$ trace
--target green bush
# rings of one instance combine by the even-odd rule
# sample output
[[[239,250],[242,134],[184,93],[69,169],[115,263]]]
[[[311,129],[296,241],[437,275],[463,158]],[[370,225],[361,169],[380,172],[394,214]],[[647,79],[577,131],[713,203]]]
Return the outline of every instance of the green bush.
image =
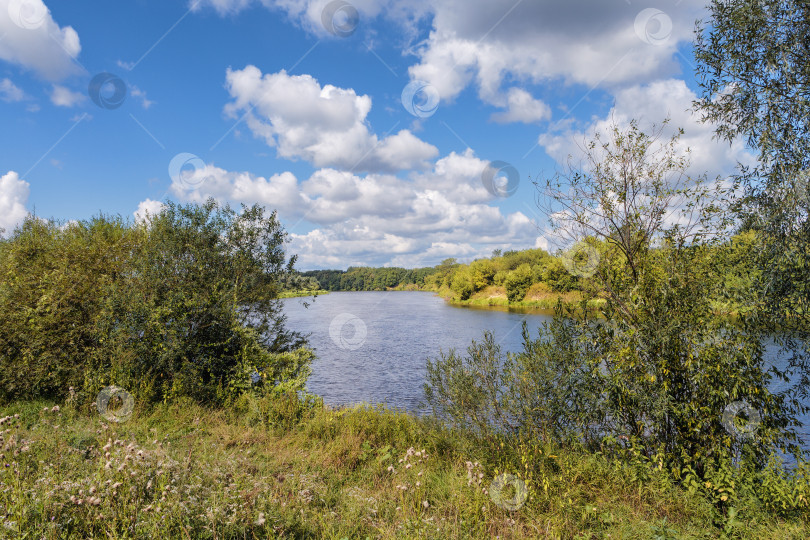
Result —
[[[199,402],[220,402],[245,389],[241,384],[246,365],[263,373],[267,379],[297,388],[305,379],[312,352],[296,351],[306,343],[299,334],[287,330],[278,297],[281,281],[292,272],[294,257],[287,261],[283,249],[284,233],[274,213],[267,216],[258,205],[238,212],[210,200],[202,205],[179,206],[169,202],[162,212],[143,223],[129,224],[118,218],[101,217],[64,226],[29,217],[0,248],[0,400],[67,397],[71,386],[87,403],[103,386],[114,383],[137,395],[141,403],[187,396]]]
[[[523,300],[529,288],[533,282],[533,274],[531,268],[528,263],[523,263],[514,270],[509,273],[504,281],[504,285],[507,292],[507,297],[509,302],[515,302]]]

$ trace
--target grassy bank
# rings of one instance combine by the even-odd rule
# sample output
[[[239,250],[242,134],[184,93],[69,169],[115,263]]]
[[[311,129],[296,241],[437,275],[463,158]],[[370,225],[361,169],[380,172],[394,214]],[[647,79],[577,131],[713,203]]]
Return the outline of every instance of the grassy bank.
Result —
[[[578,307],[583,295],[577,291],[562,293],[552,292],[542,284],[534,284],[527,292],[523,300],[509,302],[505,288],[498,286],[489,286],[484,289],[473,294],[467,300],[460,300],[450,288],[445,287],[434,291],[452,305],[502,309],[535,310],[552,312],[560,299],[566,304],[573,308]],[[589,306],[596,307],[605,301],[598,299],[589,302]]]
[[[232,410],[210,410],[191,404],[161,406],[149,412],[137,411],[127,422],[117,423],[61,405],[39,402],[19,403],[0,409],[2,427],[0,481],[1,538],[320,538],[707,538],[720,536],[714,507],[701,492],[692,495],[671,483],[665,474],[644,464],[622,465],[602,457],[540,446],[519,449],[485,447],[471,439],[409,415],[371,408],[332,410],[317,405],[305,408],[297,401],[277,402],[246,400]],[[724,525],[731,536],[742,538],[808,538],[810,530],[800,516],[787,521],[740,501],[736,517]],[[513,512],[498,505],[487,491],[494,476],[506,472],[520,473],[527,480],[529,499]]]
[[[281,298],[306,297],[311,296],[318,296],[327,294],[331,291],[321,289],[317,290],[312,290],[290,291],[284,291],[279,293],[278,297]]]

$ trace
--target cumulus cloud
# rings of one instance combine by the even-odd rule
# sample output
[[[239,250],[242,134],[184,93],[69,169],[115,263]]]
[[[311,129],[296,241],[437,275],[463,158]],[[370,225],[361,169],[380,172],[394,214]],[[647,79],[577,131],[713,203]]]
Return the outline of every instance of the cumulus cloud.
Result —
[[[277,210],[291,231],[291,250],[299,255],[302,268],[367,264],[432,265],[449,256],[459,257],[488,255],[495,248],[523,248],[535,245],[537,234],[536,224],[520,211],[506,214],[491,204],[493,198],[481,183],[481,175],[486,163],[469,150],[463,153],[452,153],[438,160],[430,170],[412,172],[407,179],[384,173],[358,174],[331,168],[319,169],[306,179],[300,181],[290,171],[265,177],[245,172],[231,172],[207,163],[186,177],[177,175],[170,190],[180,199],[201,202],[210,197],[231,202],[258,203]]]
[[[144,201],[140,202],[137,208],[133,214],[137,223],[145,221],[150,217],[154,216],[160,213],[164,206],[162,202],[147,198]]]
[[[616,2],[594,2],[590,0],[572,0],[568,2],[515,2],[511,0],[442,0],[434,4],[433,28],[425,45],[418,51],[419,63],[410,68],[411,78],[427,81],[436,87],[444,100],[452,100],[469,84],[475,83],[483,100],[495,103],[499,98],[500,88],[506,77],[536,83],[557,79],[572,83],[610,88],[675,73],[679,68],[673,57],[679,42],[691,40],[695,21],[703,11],[703,1],[685,0],[674,9],[670,2],[654,1],[647,3],[661,8],[655,17],[643,16],[638,6]]]
[[[514,122],[531,123],[535,123],[550,119],[552,114],[550,107],[545,103],[532,97],[526,90],[514,87],[509,90],[506,99],[506,111],[493,114],[491,120],[498,123],[510,123]]]
[[[80,72],[80,68],[73,62],[73,58],[77,57],[81,49],[79,37],[76,31],[70,26],[60,27],[53,19],[46,5],[40,0],[0,0],[0,41],[0,59],[19,65],[31,70],[44,79],[51,81],[59,81],[73,74]]]
[[[415,36],[414,21],[429,20],[432,25],[428,37],[407,51],[416,56],[417,62],[409,68],[411,78],[426,81],[436,88],[443,101],[451,101],[469,85],[475,85],[482,101],[508,110],[493,116],[495,122],[535,122],[548,118],[549,112],[541,104],[528,101],[527,96],[514,90],[504,93],[503,83],[540,84],[553,80],[611,90],[677,74],[681,68],[675,57],[678,45],[692,40],[695,20],[705,15],[705,3],[701,0],[683,0],[675,7],[670,0],[651,0],[642,6],[628,2],[596,2],[592,0],[572,0],[567,2],[496,0],[440,0],[405,2],[389,0],[352,0],[351,4],[366,20],[381,15],[403,28],[406,35]],[[325,35],[321,15],[329,0],[194,0],[193,8],[213,7],[222,15],[236,13],[254,3],[282,11],[314,33]]]
[[[50,96],[51,100],[54,105],[64,107],[72,107],[84,101],[85,95],[81,93],[72,91],[64,86],[58,85],[54,85]]]
[[[660,125],[665,118],[670,117],[670,123],[662,133],[662,140],[667,141],[679,127],[684,129],[684,134],[680,139],[678,147],[683,153],[689,148],[691,164],[688,172],[695,177],[706,173],[709,177],[726,176],[733,172],[738,162],[753,164],[755,160],[742,141],[737,141],[731,145],[725,142],[714,140],[714,125],[700,122],[700,115],[692,110],[693,102],[698,97],[681,79],[664,79],[641,85],[635,85],[616,92],[614,106],[604,118],[596,119],[582,130],[567,130],[560,132],[551,132],[540,135],[539,143],[551,157],[561,164],[565,163],[569,155],[577,158],[582,155],[581,147],[584,141],[592,139],[596,132],[606,134],[614,123],[625,128],[633,118],[638,120],[640,129],[649,133],[653,124]]]
[[[17,225],[21,223],[28,213],[28,211],[25,206],[27,202],[29,194],[29,183],[19,178],[18,172],[10,171],[0,178],[0,228],[4,229],[7,236]]]
[[[263,75],[257,67],[250,65],[241,70],[227,70],[226,78],[228,90],[234,101],[226,105],[225,112],[232,117],[243,117],[254,135],[264,139],[268,145],[277,147],[278,156],[289,159],[303,159],[318,167],[333,167],[355,171],[393,171],[427,167],[427,161],[438,156],[438,149],[416,137],[409,130],[402,130],[393,135],[381,138],[370,132],[366,119],[371,107],[371,98],[366,95],[359,95],[352,89],[339,88],[328,84],[321,86],[318,81],[309,75],[289,75],[283,70],[277,73]]]

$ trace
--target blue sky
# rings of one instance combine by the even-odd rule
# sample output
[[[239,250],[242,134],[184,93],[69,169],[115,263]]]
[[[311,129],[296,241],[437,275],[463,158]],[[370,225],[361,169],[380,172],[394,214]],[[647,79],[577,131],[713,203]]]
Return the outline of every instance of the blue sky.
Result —
[[[684,127],[683,148],[692,148],[692,172],[728,175],[738,160],[748,159],[744,148],[712,142],[712,130],[688,110],[696,96],[690,44],[695,20],[705,15],[702,1],[571,0],[431,0],[408,2],[381,0],[136,0],[115,3],[0,0],[0,107],[2,122],[0,153],[0,225],[10,231],[31,210],[44,219],[83,220],[101,212],[139,219],[168,199],[180,202],[201,201],[210,196],[232,203],[259,203],[277,211],[290,236],[289,250],[299,255],[299,269],[342,268],[352,265],[429,266],[451,256],[465,261],[490,254],[493,249],[551,248],[546,218],[537,208],[531,178],[555,173],[585,138],[609,125],[639,118],[642,126],[672,117],[671,129]],[[486,186],[493,167],[511,166],[517,176]]]

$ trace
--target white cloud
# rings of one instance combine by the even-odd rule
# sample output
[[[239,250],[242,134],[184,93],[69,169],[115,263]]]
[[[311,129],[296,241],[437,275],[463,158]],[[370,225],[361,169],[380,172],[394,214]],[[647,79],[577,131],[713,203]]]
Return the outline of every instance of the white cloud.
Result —
[[[140,98],[141,104],[144,109],[148,109],[155,103],[147,98],[146,92],[134,85],[131,85],[129,90],[131,95],[136,98]]]
[[[438,150],[406,130],[381,138],[370,132],[366,119],[371,107],[371,97],[357,94],[353,89],[344,89],[327,84],[322,87],[311,75],[289,75],[283,70],[277,73],[264,75],[253,65],[240,70],[226,70],[227,89],[234,101],[226,105],[225,112],[235,118],[243,116],[254,135],[264,139],[268,145],[277,147],[278,156],[289,159],[303,159],[318,167],[333,167],[356,171],[395,171],[427,167],[427,161],[438,156]]]
[[[533,98],[527,91],[513,86],[508,92],[506,100],[507,111],[493,114],[490,120],[500,123],[510,123],[514,122],[531,123],[535,123],[550,119],[552,114],[550,107],[542,101]]]
[[[0,0],[0,46],[0,59],[22,66],[33,71],[43,78],[50,81],[59,81],[82,70],[71,60],[79,55],[81,49],[79,36],[71,26],[60,27],[53,19],[49,10],[41,0]]]
[[[678,148],[682,151],[690,150],[691,165],[688,173],[697,176],[707,173],[709,177],[726,176],[732,173],[738,161],[747,164],[754,164],[754,158],[745,148],[744,142],[738,141],[731,145],[713,139],[715,130],[713,124],[701,122],[699,114],[692,111],[693,102],[697,97],[682,79],[665,79],[642,85],[636,85],[616,92],[614,106],[605,118],[597,119],[581,131],[571,131],[546,133],[539,136],[539,143],[551,157],[561,164],[565,163],[569,155],[580,158],[582,142],[592,139],[596,132],[605,134],[614,123],[620,127],[629,125],[630,119],[637,119],[641,130],[649,133],[653,124],[659,125],[668,116],[671,121],[662,133],[662,140],[666,141],[680,128],[684,128],[684,134],[680,139]]]
[[[27,97],[21,88],[17,87],[9,78],[0,79],[0,100],[7,102],[18,102],[23,100]]]
[[[81,93],[71,91],[70,89],[60,85],[53,85],[53,88],[50,97],[53,104],[57,106],[66,107],[72,107],[84,101],[85,95]]]
[[[330,168],[318,169],[309,178],[299,181],[290,171],[265,177],[245,172],[233,172],[208,164],[185,177],[178,175],[171,187],[173,194],[184,200],[202,202],[210,196],[223,201],[261,204],[278,211],[280,216],[291,229],[291,250],[299,255],[302,268],[365,264],[432,265],[449,256],[459,257],[488,255],[495,248],[524,248],[534,246],[537,236],[536,225],[520,211],[504,215],[499,208],[490,205],[493,199],[480,180],[486,163],[469,150],[462,154],[453,153],[438,160],[430,170],[412,173],[405,179],[384,172],[361,175]],[[316,228],[300,233],[303,221]]]
[[[360,13],[360,26],[380,14],[399,25],[407,36],[417,37],[415,21],[430,20],[432,25],[428,38],[404,52],[416,55],[417,63],[409,68],[410,78],[423,80],[435,87],[444,101],[452,101],[467,85],[475,85],[483,102],[509,109],[492,117],[494,121],[535,122],[547,118],[549,113],[540,103],[531,103],[512,89],[506,96],[502,89],[503,83],[542,84],[553,80],[612,90],[644,81],[672,76],[681,70],[676,57],[678,45],[692,40],[695,20],[705,15],[705,2],[701,0],[682,0],[675,7],[670,0],[650,0],[643,5],[627,2],[597,2],[593,0],[571,0],[567,2],[496,0],[440,0],[405,2],[389,0],[354,0],[349,3]],[[265,7],[282,11],[313,33],[327,36],[321,17],[328,0],[260,0]],[[256,2],[245,0],[206,0],[193,4],[197,10],[210,5],[221,14],[233,14]]]
[[[511,0],[440,0],[434,4],[433,28],[425,46],[418,51],[420,62],[409,69],[412,78],[424,80],[436,87],[443,100],[452,101],[468,84],[475,83],[483,100],[494,103],[498,100],[500,87],[506,78],[538,83],[554,79],[591,86],[610,88],[675,73],[680,69],[673,58],[678,42],[692,40],[694,22],[703,12],[703,1],[685,0],[676,7],[662,0],[647,2],[662,7],[663,16],[648,22],[647,33],[635,23],[641,7],[620,2],[595,2],[591,0],[573,0],[566,2],[515,2]],[[657,34],[659,21],[671,22],[664,37]],[[666,38],[650,43],[649,35]]]
[[[140,202],[136,210],[133,214],[137,222],[143,222],[149,217],[154,216],[161,212],[164,206],[162,202],[147,198],[144,201]]]
[[[5,235],[8,235],[17,225],[21,223],[28,213],[28,211],[25,206],[27,202],[29,194],[29,183],[19,178],[19,174],[14,171],[10,171],[0,178],[0,228],[5,229]]]

